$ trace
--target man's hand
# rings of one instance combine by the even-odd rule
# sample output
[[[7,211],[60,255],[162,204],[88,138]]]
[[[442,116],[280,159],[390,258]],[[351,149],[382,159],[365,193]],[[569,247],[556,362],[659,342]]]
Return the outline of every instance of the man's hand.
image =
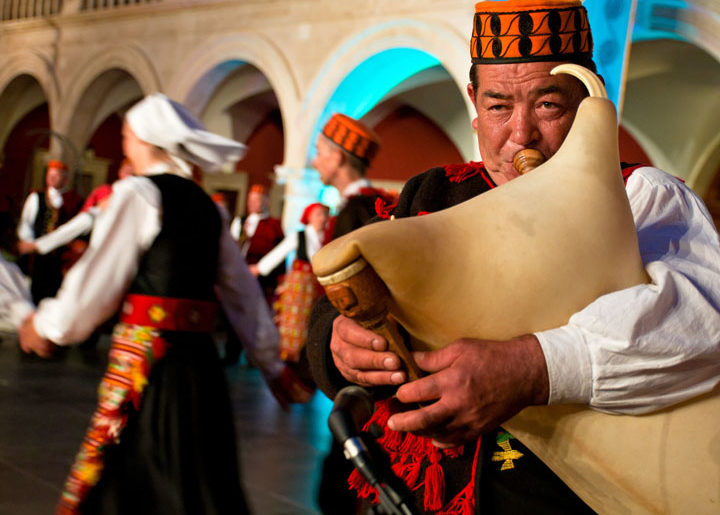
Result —
[[[18,240],[17,244],[17,248],[19,253],[24,255],[25,254],[35,253],[37,250],[35,243],[30,241]]]
[[[260,273],[259,268],[257,264],[251,264],[247,266],[250,272],[253,276],[258,277]]]
[[[389,427],[394,430],[412,432],[433,438],[435,444],[441,447],[447,447],[471,441],[509,419],[526,406],[544,404],[548,401],[549,385],[544,355],[535,335],[527,335],[504,342],[466,339],[459,340],[440,350],[414,354],[418,367],[432,374],[398,388],[397,398],[405,404],[426,403],[425,407],[393,415],[389,420]]]
[[[406,381],[407,376],[401,367],[401,361],[395,353],[387,351],[388,346],[385,339],[362,327],[350,319],[340,315],[334,322],[330,347],[335,365],[340,372],[348,381],[363,386],[397,385]]]
[[[43,358],[47,358],[52,356],[57,346],[48,340],[39,336],[35,329],[33,324],[34,314],[30,314],[23,322],[18,331],[21,349],[26,353],[34,353]]]
[[[268,381],[268,385],[273,395],[284,411],[289,410],[290,405],[296,403],[306,403],[310,401],[314,393],[314,388],[302,382],[294,371],[290,367],[286,365],[282,372],[278,377]]]

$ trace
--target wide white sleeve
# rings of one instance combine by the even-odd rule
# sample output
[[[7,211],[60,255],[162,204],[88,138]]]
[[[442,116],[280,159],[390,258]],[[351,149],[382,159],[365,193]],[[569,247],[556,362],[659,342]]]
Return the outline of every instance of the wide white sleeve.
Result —
[[[151,181],[144,177],[133,177],[116,183],[106,210],[96,220],[88,248],[78,262],[69,270],[56,296],[40,302],[34,320],[35,329],[41,335],[60,345],[84,341],[100,323],[108,318],[117,310],[127,288],[136,274],[140,257],[149,247],[159,232],[161,212],[160,192]]]
[[[216,285],[219,299],[228,321],[242,343],[250,359],[262,372],[267,379],[272,379],[280,375],[284,367],[279,352],[279,334],[263,294],[255,277],[250,273],[238,246],[227,229],[223,228],[220,239],[218,273]]]
[[[63,224],[56,229],[36,239],[35,242],[38,254],[46,254],[54,250],[59,247],[67,244],[78,237],[89,233],[93,226],[95,212],[83,212],[79,213],[64,224]]]
[[[20,219],[18,224],[17,233],[18,238],[23,241],[32,241],[35,239],[34,226],[35,220],[37,216],[39,208],[39,204],[38,193],[32,192],[27,198],[24,204]]]
[[[283,262],[290,252],[295,251],[298,246],[298,231],[292,231],[277,245],[257,263],[258,268],[260,275],[266,276],[272,272],[277,266]]]
[[[34,309],[31,299],[31,295],[25,278],[19,268],[14,263],[9,263],[0,257],[0,316],[7,318],[12,325],[17,329],[23,321]]]
[[[603,296],[572,317],[566,326],[537,334],[545,356],[550,380],[550,403],[583,403],[602,411],[632,414],[650,412],[709,391],[720,382],[720,238],[702,201],[681,182],[654,168],[643,168],[635,171],[628,181],[627,190],[637,230],[641,256],[652,282]]]

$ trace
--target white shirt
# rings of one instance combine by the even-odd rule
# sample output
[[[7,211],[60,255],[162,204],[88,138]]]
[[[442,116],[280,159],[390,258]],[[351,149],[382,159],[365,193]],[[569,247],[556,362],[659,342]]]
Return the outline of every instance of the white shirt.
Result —
[[[550,383],[550,403],[584,403],[602,411],[618,413],[639,414],[677,403],[710,390],[720,381],[720,240],[711,218],[701,200],[681,182],[657,169],[646,166],[635,171],[628,180],[626,188],[637,230],[641,256],[652,282],[602,296],[581,311],[573,315],[566,326],[536,334],[545,355]]]
[[[341,199],[337,208],[338,212],[346,204],[349,197],[360,194],[360,191],[364,188],[370,187],[370,181],[366,178],[363,177],[356,180],[349,184],[341,193]]]
[[[151,245],[161,229],[161,192],[147,177],[135,176],[113,184],[113,193],[105,211],[97,217],[88,248],[79,261],[69,270],[55,298],[44,299],[39,305],[34,320],[35,329],[41,335],[60,345],[82,341],[103,321],[115,313],[137,272],[140,259]],[[227,229],[221,231],[216,288],[221,305],[231,325],[244,345],[249,357],[261,370],[267,378],[276,377],[284,367],[278,352],[278,334],[270,313],[256,280],[250,273],[236,243],[232,239]],[[146,172],[147,175],[172,172],[168,165],[156,165]]]
[[[18,328],[26,317],[34,310],[26,280],[19,268],[14,263],[9,263],[0,257],[0,318],[7,318],[14,327]]]
[[[297,231],[292,231],[276,246],[257,263],[260,274],[264,276],[269,274],[273,270],[292,252],[297,250],[299,242],[299,236]],[[323,245],[321,234],[320,236],[312,225],[306,225],[304,231],[307,256],[309,260]]]
[[[268,218],[268,213],[251,213],[246,218],[243,224],[241,217],[238,216],[234,218],[231,224],[230,231],[231,235],[236,241],[240,239],[241,233],[243,229],[248,239],[253,237],[258,225],[261,220]]]
[[[31,242],[35,240],[34,226],[39,210],[39,199],[38,192],[32,192],[27,198],[24,204],[17,231],[18,238],[23,241]],[[46,193],[46,198],[51,206],[56,209],[62,208],[63,202],[62,191],[49,187]]]

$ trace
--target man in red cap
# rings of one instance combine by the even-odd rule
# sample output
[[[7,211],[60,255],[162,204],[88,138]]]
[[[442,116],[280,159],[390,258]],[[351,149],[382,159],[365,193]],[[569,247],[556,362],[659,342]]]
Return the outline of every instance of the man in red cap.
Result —
[[[248,265],[254,265],[283,240],[284,236],[280,218],[270,216],[268,208],[268,195],[267,188],[260,184],[255,184],[250,187],[247,198],[247,215],[243,217],[238,216],[233,219],[229,232],[238,243]],[[269,306],[272,306],[278,281],[285,271],[284,262],[279,264],[266,275],[258,276],[258,280]],[[229,330],[225,346],[226,352],[223,362],[227,365],[234,365],[239,361],[242,350],[242,345],[236,338],[233,332]]]
[[[484,513],[588,513],[593,511],[544,464],[500,425],[526,406],[565,403],[581,404],[614,413],[637,414],[656,410],[713,389],[720,378],[720,240],[699,197],[677,180],[650,166],[622,167],[643,260],[652,283],[605,295],[571,317],[569,325],[500,342],[460,339],[437,351],[413,354],[416,362],[427,375],[409,383],[397,355],[388,351],[385,340],[328,308],[316,311],[307,346],[317,385],[332,397],[349,382],[365,386],[399,386],[393,396],[377,401],[371,422],[383,428],[378,442],[392,461],[392,468],[413,494],[417,513],[459,514]],[[483,162],[434,168],[408,181],[392,214],[400,218],[442,210],[489,191],[519,176],[512,163],[518,150],[536,149],[549,159],[566,139],[581,100],[588,94],[575,78],[548,73],[559,63],[576,63],[593,70],[591,34],[586,12],[580,1],[516,0],[477,3],[471,46],[472,63],[467,91],[478,113],[473,124]],[[377,502],[373,489],[356,473],[350,479],[351,486],[366,503]],[[513,273],[506,270],[476,270],[478,274]],[[501,227],[502,219],[490,223]]]
[[[52,231],[69,220],[79,212],[84,200],[73,189],[67,189],[68,175],[67,165],[59,160],[52,160],[48,162],[45,180],[46,190],[32,191],[25,201],[17,231],[19,251],[24,252],[31,248],[36,239]],[[61,247],[45,255],[34,256],[30,268],[32,300],[36,304],[43,298],[53,296],[57,291],[62,281],[64,264],[62,256],[65,248]]]
[[[372,187],[366,176],[366,171],[379,149],[379,141],[377,136],[370,128],[358,121],[340,113],[336,113],[327,122],[317,140],[316,145],[317,153],[311,164],[318,170],[322,183],[336,188],[340,194],[341,198],[337,214],[331,221],[328,229],[332,240],[362,226],[376,214],[375,205],[378,196],[386,199],[387,193]]]

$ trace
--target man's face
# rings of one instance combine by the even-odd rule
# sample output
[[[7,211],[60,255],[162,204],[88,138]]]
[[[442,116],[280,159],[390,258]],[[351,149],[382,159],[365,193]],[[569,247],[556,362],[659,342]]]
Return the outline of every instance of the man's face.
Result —
[[[248,213],[260,214],[264,212],[266,207],[266,197],[263,193],[256,191],[251,191],[248,195],[247,203],[247,207]]]
[[[326,185],[332,185],[334,181],[341,162],[341,153],[339,149],[335,147],[321,134],[317,138],[316,147],[317,153],[311,164],[319,173],[321,181]]]
[[[468,85],[468,93],[475,106],[478,116],[472,123],[477,132],[480,153],[486,167],[496,181],[501,183],[519,176],[513,165],[513,158],[518,151],[528,148],[539,150],[548,159],[559,149],[571,126],[580,102],[586,95],[585,89],[577,79],[567,75],[551,76],[549,71],[560,63],[550,62],[546,63],[527,63],[492,65],[480,65],[476,67],[478,91],[474,91],[472,85]]]
[[[328,210],[322,206],[318,206],[311,210],[308,216],[308,225],[310,225],[319,232],[320,232],[324,229],[328,219]]]
[[[66,171],[60,168],[56,167],[49,167],[46,174],[46,185],[49,189],[51,187],[55,189],[62,189],[65,185],[67,179],[67,175]]]

